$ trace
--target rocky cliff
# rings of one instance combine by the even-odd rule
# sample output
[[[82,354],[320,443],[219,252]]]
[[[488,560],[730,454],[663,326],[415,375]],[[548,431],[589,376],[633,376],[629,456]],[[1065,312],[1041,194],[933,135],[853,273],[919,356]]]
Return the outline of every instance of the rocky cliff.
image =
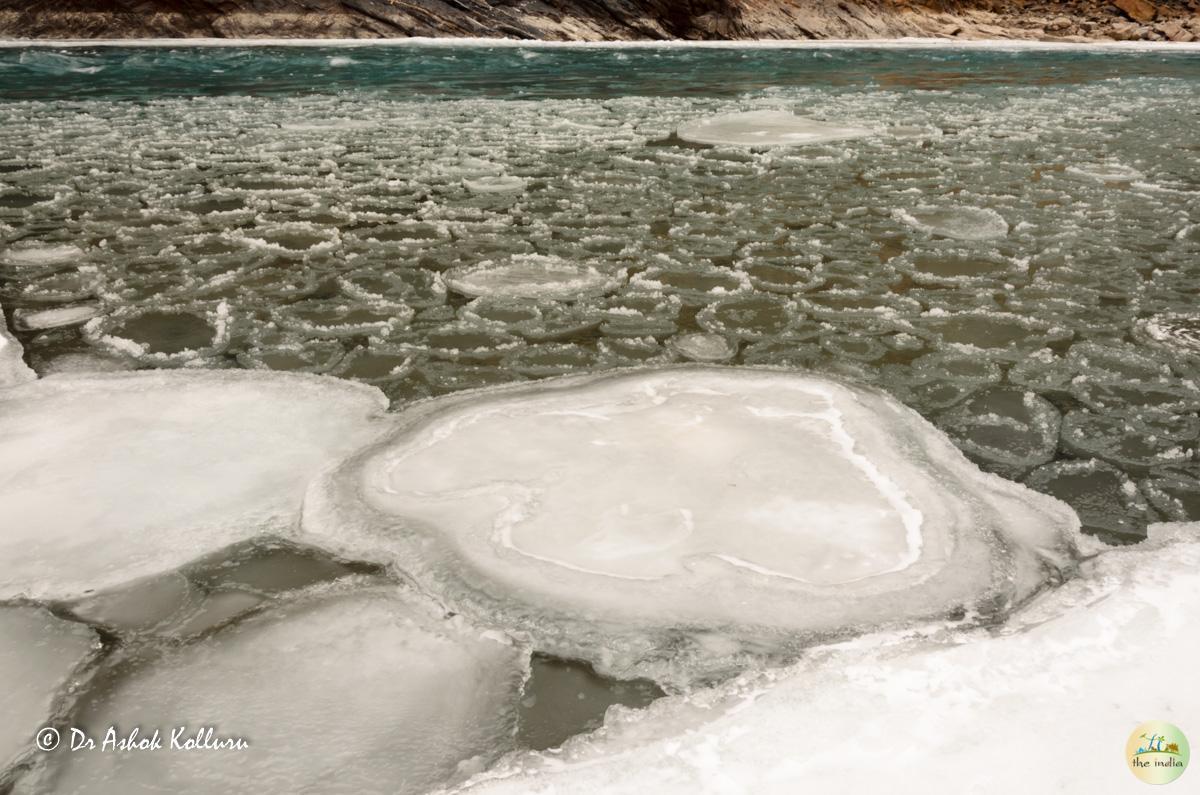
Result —
[[[1027,0],[649,0],[640,3],[629,0],[54,0],[0,0],[0,36],[30,38],[220,37],[315,37],[366,38],[419,36],[480,37],[562,40],[674,39],[786,39],[930,37],[1051,39],[1200,40],[1200,0],[1071,0],[1062,3]]]

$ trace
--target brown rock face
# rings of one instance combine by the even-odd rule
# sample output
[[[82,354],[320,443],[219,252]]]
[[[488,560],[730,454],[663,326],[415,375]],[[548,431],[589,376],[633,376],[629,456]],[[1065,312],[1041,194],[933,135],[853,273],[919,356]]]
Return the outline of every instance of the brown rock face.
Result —
[[[1114,5],[1132,19],[1138,22],[1147,23],[1153,21],[1157,15],[1157,10],[1155,6],[1146,0],[1114,0]]]
[[[1157,31],[1170,41],[1185,42],[1195,41],[1195,37],[1191,32],[1184,28],[1183,24],[1175,19],[1166,23],[1156,26]]]
[[[590,0],[0,0],[0,37],[43,38],[197,37],[362,38],[426,36],[574,40],[682,39],[792,39],[916,37],[1007,38],[1056,38],[1081,36],[1185,39],[1197,0],[1111,0],[986,0]],[[1157,29],[1146,24],[1116,28],[1128,18],[1144,23],[1157,20]],[[1179,22],[1179,33],[1165,31],[1162,26]]]

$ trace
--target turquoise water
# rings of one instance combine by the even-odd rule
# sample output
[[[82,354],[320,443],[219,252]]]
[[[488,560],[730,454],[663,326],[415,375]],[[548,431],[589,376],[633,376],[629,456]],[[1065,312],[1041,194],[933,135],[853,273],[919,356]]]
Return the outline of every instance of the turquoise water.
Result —
[[[316,93],[369,92],[396,99],[419,96],[504,99],[593,98],[636,95],[730,97],[771,88],[814,86],[871,90],[894,88],[949,90],[1091,82],[1117,78],[1157,77],[1195,80],[1200,72],[1200,53],[1142,53],[892,49],[658,48],[553,48],[424,46],[196,48],[139,47],[57,48],[49,47],[0,49],[0,99],[151,99],[165,97],[238,95],[281,96]]]
[[[184,366],[301,370],[366,381],[383,388],[394,404],[479,386],[626,366],[696,360],[815,369],[878,385],[937,423],[982,467],[1069,500],[1091,531],[1111,540],[1137,540],[1151,520],[1200,518],[1200,138],[1200,52],[1055,50],[484,47],[0,47],[0,302],[38,372]],[[680,141],[676,129],[713,114],[776,109],[871,131],[865,138],[786,149],[711,148]],[[477,266],[516,262],[524,298],[477,297],[461,276]],[[593,269],[601,287],[582,296],[542,291],[556,263]]]

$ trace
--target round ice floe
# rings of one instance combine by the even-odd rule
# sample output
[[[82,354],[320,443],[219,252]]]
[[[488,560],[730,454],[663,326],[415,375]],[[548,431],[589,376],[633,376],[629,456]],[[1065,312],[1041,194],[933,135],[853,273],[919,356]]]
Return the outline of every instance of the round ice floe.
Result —
[[[410,355],[423,355],[450,361],[486,361],[498,359],[520,347],[524,344],[522,339],[507,332],[498,324],[462,321],[457,321],[437,327],[409,342],[402,343],[399,347]]]
[[[1066,173],[1076,176],[1107,183],[1125,183],[1142,178],[1141,173],[1131,167],[1118,163],[1101,163],[1091,165],[1066,167]]]
[[[712,333],[753,341],[785,334],[797,320],[796,307],[794,303],[770,294],[757,294],[746,296],[738,296],[714,302],[697,313],[696,321],[702,328]]]
[[[849,360],[855,362],[874,362],[883,358],[888,352],[888,348],[876,338],[862,334],[855,330],[851,330],[848,334],[845,330],[823,331],[818,338],[820,346],[831,355],[835,361]]]
[[[696,362],[714,363],[727,361],[733,358],[738,353],[738,345],[726,338],[718,334],[708,333],[691,333],[672,336],[668,342],[668,347],[684,358]]]
[[[539,330],[543,324],[542,302],[525,299],[497,299],[482,297],[474,300],[459,309],[457,313],[459,319],[467,323],[494,324],[508,332],[522,335]]]
[[[75,326],[88,322],[100,314],[100,305],[94,302],[82,303],[56,307],[49,309],[19,309],[14,312],[14,324],[19,330],[38,331]]]
[[[241,792],[249,780],[261,792],[423,793],[478,769],[513,746],[520,693],[529,668],[528,652],[497,635],[471,629],[460,620],[448,620],[392,587],[317,589],[223,629],[202,641],[140,658],[127,656],[82,703],[72,721],[100,740],[112,724],[125,736],[136,727],[143,738],[161,730],[162,751],[139,753],[56,753],[36,781],[37,791],[123,793],[165,788],[176,793]],[[171,749],[172,730],[185,726],[176,739],[186,743],[211,726],[213,743],[244,738],[246,747],[190,751]]]
[[[747,345],[742,352],[741,359],[743,363],[753,365],[768,365],[801,369],[811,369],[823,354],[821,347],[816,342],[800,342],[790,339],[785,340],[767,340]]]
[[[1076,510],[1085,530],[1113,543],[1128,543],[1145,539],[1147,525],[1158,518],[1150,507],[1134,482],[1124,473],[1112,466],[1095,459],[1057,461],[1033,470],[1023,482],[1032,488],[1062,500]]]
[[[600,326],[601,332],[608,336],[621,337],[663,336],[674,334],[678,328],[677,322],[684,303],[678,296],[652,292],[635,292],[625,291],[604,301],[602,312],[603,321]]]
[[[937,424],[953,438],[960,448],[987,469],[1008,477],[1019,477],[1033,467],[1051,461],[1057,450],[1061,418],[1058,411],[1051,403],[1031,392],[1007,388],[993,388],[982,392],[937,418]]]
[[[236,371],[157,371],[106,375],[60,375],[0,392],[0,515],[5,516],[0,537],[0,599],[18,596],[64,598],[175,568],[196,557],[258,534],[292,532],[304,487],[320,468],[355,449],[376,434],[375,417],[387,404],[377,390],[340,381],[307,376]]]
[[[743,272],[717,267],[695,266],[660,266],[656,265],[635,275],[631,280],[631,286],[646,293],[664,293],[677,297],[688,305],[700,306],[735,293],[747,293],[752,291],[751,279]]]
[[[84,252],[76,246],[68,244],[27,244],[7,248],[0,256],[0,261],[5,264],[21,266],[30,265],[36,266],[57,264],[73,262],[81,258]]]
[[[349,460],[309,490],[303,523],[305,531],[352,554],[393,563],[454,608],[479,620],[529,631],[547,650],[588,660],[620,674],[640,673],[680,685],[745,663],[745,654],[791,652],[818,636],[970,608],[990,616],[1009,607],[1041,585],[1048,565],[1064,562],[1072,546],[1076,518],[1064,505],[978,471],[931,425],[881,394],[821,378],[779,371],[689,367],[582,377],[462,395],[416,404],[398,418],[393,435]]]
[[[827,123],[798,116],[786,111],[763,110],[720,115],[681,125],[677,131],[678,138],[691,143],[719,146],[764,147],[794,146],[860,138],[870,135],[871,130],[860,127]]]
[[[952,349],[967,351],[975,350],[986,351],[995,356],[1022,357],[1026,352],[1043,348],[1047,343],[1068,340],[1074,335],[1071,330],[1044,320],[1011,313],[986,310],[972,310],[949,312],[939,310],[925,313],[919,318],[919,327],[929,333],[936,334],[942,344]]]
[[[1063,418],[1062,440],[1065,451],[1085,458],[1094,457],[1108,461],[1127,471],[1143,471],[1156,467],[1185,465],[1193,459],[1200,433],[1200,421],[1195,416],[1151,411],[1096,414],[1085,411],[1071,411]]]
[[[884,293],[869,289],[835,289],[807,294],[797,302],[801,310],[819,320],[837,323],[866,320],[881,322],[906,318],[919,313],[922,304],[907,296]]]
[[[753,286],[758,289],[777,293],[790,294],[813,289],[824,283],[824,277],[820,269],[788,264],[778,264],[751,259],[737,264],[737,268],[748,275]]]
[[[465,179],[463,183],[467,190],[475,194],[502,194],[521,193],[526,189],[527,180],[515,176],[506,175],[502,176],[483,176],[473,179]]]
[[[100,279],[95,271],[66,270],[53,272],[39,278],[24,287],[20,292],[20,300],[43,303],[65,303],[93,298],[97,295]]]
[[[1200,474],[1194,466],[1188,471],[1167,471],[1159,475],[1152,476],[1140,482],[1140,488],[1155,508],[1172,521],[1200,520]]]
[[[962,240],[983,240],[1007,236],[1009,229],[1008,224],[997,211],[987,208],[923,205],[907,210],[896,210],[896,218],[921,231],[934,235]]]
[[[239,364],[248,369],[317,373],[327,373],[344,358],[345,350],[338,341],[318,341],[308,340],[303,343],[256,344],[238,353],[236,357]]]
[[[670,351],[653,336],[645,337],[627,337],[603,338],[596,344],[604,365],[610,368],[640,366],[667,362],[673,359]]]
[[[502,370],[515,372],[523,376],[542,377],[582,372],[600,369],[599,357],[595,349],[572,343],[541,343],[518,349],[506,356],[501,365]]]
[[[554,257],[530,254],[514,256],[506,262],[487,262],[453,269],[446,273],[445,280],[448,287],[458,293],[471,297],[487,296],[494,298],[535,298],[569,300],[600,296],[613,290],[626,280],[624,271],[603,271],[594,266],[573,263]]]
[[[406,326],[414,315],[414,309],[401,303],[366,305],[358,300],[312,298],[278,307],[272,311],[272,318],[281,327],[311,338],[338,338],[354,336],[374,336],[385,337]]]
[[[1011,277],[1016,268],[1012,262],[994,253],[950,248],[945,249],[933,247],[902,255],[892,262],[895,267],[922,286],[964,286],[994,282]]]
[[[331,372],[341,378],[348,378],[372,384],[383,385],[403,378],[413,369],[414,360],[410,353],[398,346],[392,345],[376,340],[371,340],[368,346],[356,348],[345,356]]]
[[[98,647],[96,634],[84,625],[59,619],[43,608],[32,606],[0,606],[0,713],[5,717],[0,723],[0,783],[4,782],[4,772],[8,764],[34,752],[32,740],[37,730],[49,723],[57,708],[56,699],[64,693],[70,676],[78,671]]]
[[[387,305],[402,304],[418,309],[444,304],[446,297],[446,287],[440,274],[420,268],[385,269],[377,266],[372,268],[363,268],[353,271],[338,279],[339,286],[346,295],[372,305]]]
[[[335,250],[341,241],[337,230],[320,226],[307,222],[295,222],[260,228],[238,233],[238,239],[250,248],[269,251],[278,255],[296,257]]]
[[[228,305],[223,302],[213,307],[177,307],[120,309],[106,317],[93,319],[84,328],[84,337],[92,344],[109,353],[129,356],[141,362],[160,367],[185,365],[218,354],[228,345],[231,332],[231,319]]]

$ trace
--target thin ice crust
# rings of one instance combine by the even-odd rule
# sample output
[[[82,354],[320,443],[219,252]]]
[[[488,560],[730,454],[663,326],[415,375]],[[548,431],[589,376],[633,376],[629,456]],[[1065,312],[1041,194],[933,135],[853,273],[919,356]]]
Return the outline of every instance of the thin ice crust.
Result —
[[[348,460],[309,489],[302,526],[318,542],[349,554],[394,564],[451,607],[481,622],[529,631],[543,648],[589,660],[615,673],[648,675],[682,686],[744,663],[744,655],[787,654],[816,638],[956,613],[986,620],[1004,613],[1071,564],[1079,522],[1066,505],[975,469],[929,422],[880,393],[825,378],[784,371],[694,366],[579,377],[463,394],[417,404],[399,416],[391,435]]]

